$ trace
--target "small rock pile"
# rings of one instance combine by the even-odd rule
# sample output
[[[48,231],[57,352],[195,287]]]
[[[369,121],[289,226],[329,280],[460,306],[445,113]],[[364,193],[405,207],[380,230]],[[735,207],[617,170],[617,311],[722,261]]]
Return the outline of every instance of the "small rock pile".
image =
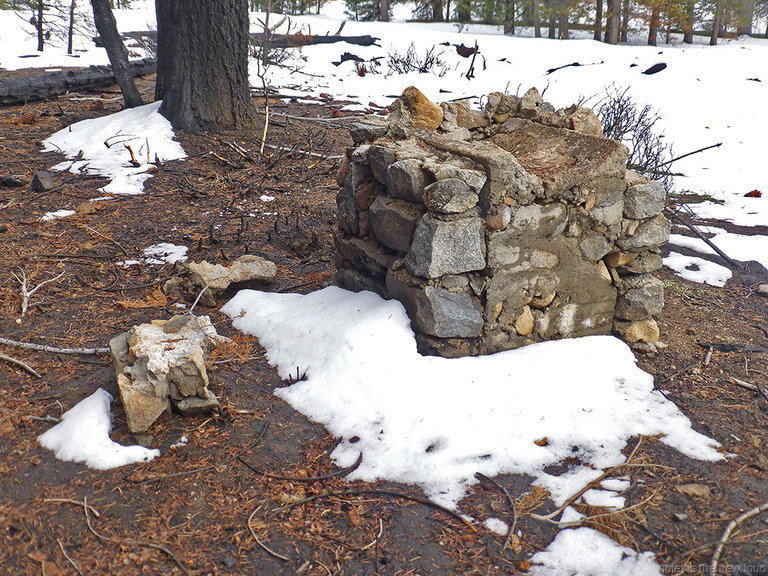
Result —
[[[653,351],[660,336],[655,317],[663,307],[663,283],[651,274],[662,265],[659,248],[668,241],[670,224],[662,214],[666,195],[663,186],[625,168],[628,152],[622,144],[603,137],[599,120],[591,110],[575,106],[557,111],[532,88],[522,98],[500,93],[489,94],[484,112],[472,111],[465,102],[434,104],[412,86],[395,102],[387,122],[358,124],[350,128],[354,143],[338,176],[337,284],[352,290],[371,290],[404,303],[422,352],[449,356],[485,354],[552,339],[614,333],[642,350]]]
[[[171,403],[183,414],[188,415],[208,412],[218,406],[217,398],[208,388],[209,381],[205,363],[212,349],[230,340],[218,334],[207,316],[196,317],[191,315],[175,316],[168,320],[155,320],[149,323],[135,326],[128,331],[112,338],[109,347],[117,378],[121,399],[125,409],[128,427],[134,433],[145,432],[163,412],[170,409]]]

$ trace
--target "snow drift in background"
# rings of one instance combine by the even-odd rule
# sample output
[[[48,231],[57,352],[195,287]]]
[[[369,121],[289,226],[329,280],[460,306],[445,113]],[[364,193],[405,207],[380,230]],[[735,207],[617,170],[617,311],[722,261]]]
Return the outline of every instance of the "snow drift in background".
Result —
[[[222,308],[237,329],[257,336],[282,377],[306,373],[306,379],[275,393],[343,440],[332,454],[339,467],[351,465],[362,451],[362,464],[348,478],[372,481],[378,478],[420,485],[433,501],[455,508],[478,472],[491,476],[503,473],[527,473],[550,491],[557,505],[600,474],[600,470],[625,461],[621,451],[632,436],[663,434],[662,441],[696,459],[719,460],[716,442],[692,430],[689,419],[654,389],[652,377],[638,368],[629,346],[611,336],[597,336],[544,343],[488,356],[453,359],[419,356],[407,315],[399,302],[384,300],[369,291],[356,294],[332,286],[308,295],[267,293],[243,290]],[[544,473],[544,468],[571,456],[577,456],[584,465],[558,477]]]
[[[68,170],[73,173],[86,172],[90,174],[104,176],[112,181],[101,190],[109,194],[141,194],[145,180],[151,177],[150,162],[183,159],[187,156],[180,144],[173,140],[174,133],[169,121],[158,113],[161,101],[122,111],[104,117],[82,121],[61,130],[44,141],[44,151],[60,151],[70,159],[53,167],[54,170]],[[130,146],[139,165],[131,165],[131,155],[126,146]]]

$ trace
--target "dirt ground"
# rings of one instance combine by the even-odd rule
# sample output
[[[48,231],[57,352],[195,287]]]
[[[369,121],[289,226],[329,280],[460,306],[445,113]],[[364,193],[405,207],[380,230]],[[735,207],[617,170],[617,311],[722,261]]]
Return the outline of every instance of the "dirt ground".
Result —
[[[328,459],[335,440],[271,393],[285,383],[268,364],[257,341],[235,333],[218,308],[197,307],[197,312],[210,315],[219,332],[235,338],[237,344],[211,364],[211,386],[223,404],[218,414],[188,418],[166,414],[140,439],[129,434],[119,400],[113,403],[113,440],[159,447],[163,455],[150,463],[103,472],[57,460],[35,440],[65,411],[101,386],[118,398],[114,372],[107,356],[50,354],[0,345],[0,352],[27,363],[41,373],[40,379],[0,360],[0,570],[8,574],[213,574],[401,575],[520,574],[528,568],[531,555],[547,546],[557,532],[552,524],[531,517],[554,509],[553,503],[524,476],[503,476],[480,482],[460,505],[461,512],[477,518],[499,517],[517,528],[508,539],[428,505],[416,486],[347,482]],[[164,164],[148,182],[145,194],[97,202],[104,179],[58,172],[54,191],[36,194],[27,186],[0,189],[0,336],[59,347],[104,347],[111,337],[138,323],[172,316],[175,306],[158,288],[173,274],[172,266],[121,266],[151,244],[167,241],[189,247],[188,259],[226,263],[247,252],[262,255],[278,264],[278,280],[259,289],[308,293],[332,279],[337,158],[351,144],[334,102],[311,105],[293,103],[276,106],[271,122],[269,155],[258,155],[259,131],[179,136],[190,159]],[[582,508],[594,518],[587,523],[634,549],[654,552],[665,573],[704,573],[726,526],[743,512],[768,501],[768,398],[733,383],[732,378],[768,386],[768,301],[754,293],[754,276],[740,286],[717,288],[690,283],[663,269],[667,301],[660,325],[667,348],[655,355],[638,355],[639,363],[700,431],[720,441],[728,457],[714,464],[688,459],[653,438],[644,437],[629,466],[613,471],[632,480],[627,493],[628,509],[620,513]],[[17,174],[27,179],[63,160],[60,154],[39,152],[41,140],[72,122],[117,111],[122,103],[114,89],[101,94],[69,95],[50,102],[0,109],[0,176]],[[732,573],[768,573],[768,512],[738,523],[722,551],[720,569]],[[28,313],[20,322],[20,286],[11,274],[23,270],[32,286],[63,273],[32,296]],[[76,216],[42,222],[43,213],[64,208],[76,210]],[[152,77],[140,82],[144,94],[152,95]],[[700,343],[715,344],[708,364]],[[184,434],[189,440],[185,447],[171,448]],[[233,142],[252,153],[240,155]]]

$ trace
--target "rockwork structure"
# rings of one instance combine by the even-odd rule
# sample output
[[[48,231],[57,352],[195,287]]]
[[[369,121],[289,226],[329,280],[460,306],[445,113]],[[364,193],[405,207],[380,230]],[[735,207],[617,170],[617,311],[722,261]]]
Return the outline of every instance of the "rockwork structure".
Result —
[[[659,247],[667,242],[670,226],[662,214],[666,195],[663,186],[625,168],[627,150],[621,143],[603,138],[599,120],[591,110],[575,106],[557,111],[532,88],[522,98],[498,93],[489,94],[484,112],[474,112],[463,102],[434,105],[412,86],[395,102],[387,123],[354,125],[351,130],[354,143],[339,174],[337,252],[337,284],[353,290],[367,289],[404,303],[422,352],[450,356],[491,353],[549,339],[615,333],[637,347],[653,350],[660,336],[655,317],[663,307],[663,283],[651,274],[661,266]]]

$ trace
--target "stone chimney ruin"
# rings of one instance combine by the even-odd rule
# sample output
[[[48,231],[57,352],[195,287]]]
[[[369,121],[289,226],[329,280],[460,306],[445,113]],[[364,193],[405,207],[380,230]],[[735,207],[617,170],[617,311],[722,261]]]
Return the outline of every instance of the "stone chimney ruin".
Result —
[[[603,137],[599,120],[591,110],[577,106],[556,110],[533,88],[521,97],[498,93],[489,94],[483,112],[471,110],[466,102],[434,104],[411,86],[393,105],[387,122],[356,124],[350,129],[354,142],[339,173],[338,228],[335,238],[338,285],[354,291],[368,290],[401,301],[408,313],[421,352],[451,357],[485,354],[554,339],[614,333],[636,347],[652,351],[660,336],[656,319],[663,307],[663,283],[652,274],[662,266],[660,248],[668,240],[670,224],[662,214],[666,197],[663,186],[625,168],[628,150],[620,143]]]

